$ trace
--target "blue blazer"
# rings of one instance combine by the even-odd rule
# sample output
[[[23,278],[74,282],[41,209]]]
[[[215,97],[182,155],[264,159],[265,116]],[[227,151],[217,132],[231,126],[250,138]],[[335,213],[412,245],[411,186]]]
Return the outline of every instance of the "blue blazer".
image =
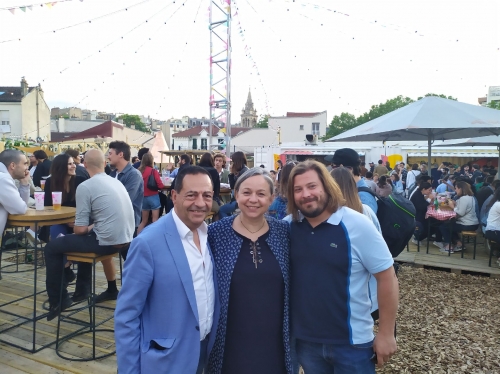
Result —
[[[118,298],[115,313],[115,335],[118,370],[119,374],[132,373],[166,373],[193,374],[197,370],[200,353],[200,337],[197,306],[190,267],[171,212],[148,227],[132,242],[124,266],[123,283]],[[219,316],[219,301],[215,268],[214,263],[214,286],[215,308],[213,318],[213,328],[209,338],[207,356],[213,347]]]
[[[220,298],[220,316],[216,334],[216,339],[209,358],[208,374],[217,374],[221,373],[224,354],[230,287],[232,275],[243,241],[244,240],[233,231],[232,226],[235,216],[230,216],[211,224],[208,229],[209,243],[212,249],[217,273]],[[289,310],[289,250],[290,246],[289,233],[289,222],[281,221],[267,217],[270,232],[266,241],[277,260],[282,271],[285,289],[283,332],[283,342],[285,350],[285,360],[288,373],[292,372],[290,353]]]

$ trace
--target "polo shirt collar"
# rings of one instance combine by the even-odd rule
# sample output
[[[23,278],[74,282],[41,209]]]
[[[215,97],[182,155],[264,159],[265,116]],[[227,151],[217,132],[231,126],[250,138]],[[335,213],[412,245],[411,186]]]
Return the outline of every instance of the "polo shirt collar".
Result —
[[[341,221],[343,216],[344,208],[343,206],[340,206],[337,211],[332,214],[326,221],[326,223],[333,225],[339,225]],[[299,217],[298,221],[301,222],[303,221],[305,217],[304,217],[300,211],[299,212]]]

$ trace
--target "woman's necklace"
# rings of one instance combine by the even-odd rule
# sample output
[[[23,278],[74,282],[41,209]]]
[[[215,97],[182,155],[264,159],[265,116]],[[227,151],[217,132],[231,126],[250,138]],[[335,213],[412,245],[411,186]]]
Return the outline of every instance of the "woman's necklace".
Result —
[[[245,229],[252,234],[254,234],[258,232],[264,227],[266,221],[265,218],[261,226],[258,230],[254,231],[249,230],[244,224],[241,218],[241,214],[240,217],[240,222]]]

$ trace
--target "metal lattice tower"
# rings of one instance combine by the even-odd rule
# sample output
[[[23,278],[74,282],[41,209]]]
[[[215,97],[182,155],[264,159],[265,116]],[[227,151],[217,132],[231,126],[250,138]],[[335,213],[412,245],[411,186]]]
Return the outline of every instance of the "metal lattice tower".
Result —
[[[226,155],[230,158],[231,116],[231,0],[210,0],[209,16],[210,42],[210,125],[215,124],[218,119],[225,124],[226,132]],[[212,126],[209,126],[208,150],[212,150]]]

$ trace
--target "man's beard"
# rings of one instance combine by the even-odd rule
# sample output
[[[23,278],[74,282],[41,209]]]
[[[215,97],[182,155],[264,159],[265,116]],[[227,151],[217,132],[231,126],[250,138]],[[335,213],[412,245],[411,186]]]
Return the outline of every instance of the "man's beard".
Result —
[[[321,201],[317,198],[315,198],[306,202],[307,203],[313,201],[317,201],[318,203],[318,207],[312,211],[308,211],[300,210],[300,211],[304,217],[309,218],[315,218],[322,214],[325,210],[329,202],[329,196],[326,201]]]

